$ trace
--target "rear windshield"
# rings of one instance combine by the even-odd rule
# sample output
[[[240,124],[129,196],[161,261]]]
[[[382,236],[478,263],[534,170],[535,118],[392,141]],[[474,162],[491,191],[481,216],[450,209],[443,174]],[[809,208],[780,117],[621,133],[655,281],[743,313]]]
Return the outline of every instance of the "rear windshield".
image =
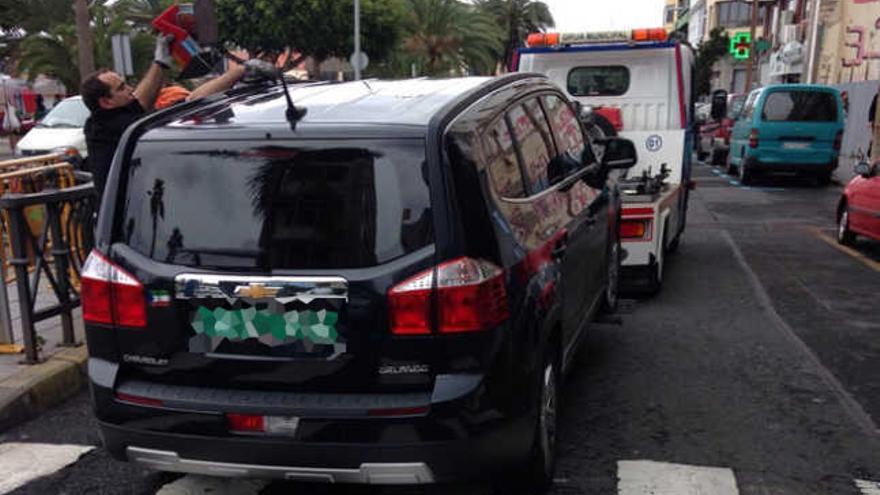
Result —
[[[762,121],[795,121],[822,122],[835,121],[837,117],[837,108],[835,94],[823,91],[794,90],[792,91],[775,91],[768,94],[765,100],[762,111]]]
[[[629,69],[624,66],[591,66],[574,68],[568,73],[567,84],[568,92],[573,96],[619,96],[625,94],[629,88],[630,80]]]
[[[300,141],[254,147],[249,143],[203,142],[182,144],[165,142],[141,143],[132,156],[123,188],[126,196],[114,239],[157,261],[187,266],[250,269],[325,269],[367,267],[383,263],[433,243],[433,235],[423,140],[357,141]]]

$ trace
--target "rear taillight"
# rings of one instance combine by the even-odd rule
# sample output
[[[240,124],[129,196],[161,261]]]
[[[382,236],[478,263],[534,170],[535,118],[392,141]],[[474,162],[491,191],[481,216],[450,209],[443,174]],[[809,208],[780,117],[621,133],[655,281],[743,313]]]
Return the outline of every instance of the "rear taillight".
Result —
[[[130,327],[144,327],[146,323],[146,315],[143,285],[133,276],[108,260],[96,251],[92,251],[83,266],[81,278],[81,295],[83,319],[87,322]]]
[[[651,219],[622,219],[620,223],[619,234],[621,239],[643,239],[649,237],[650,233],[651,223]]]
[[[748,137],[748,146],[753,149],[758,147],[759,142],[758,137],[758,130],[756,129],[751,129],[751,130]]]
[[[436,301],[438,330],[441,334],[484,330],[496,326],[509,317],[503,270],[488,261],[465,258],[457,258],[422,272],[392,287],[388,292],[389,318],[391,333],[397,335],[423,335],[431,333],[432,299]]]
[[[843,134],[843,130],[840,130],[836,133],[833,144],[833,149],[836,151],[840,151],[840,150],[842,146]]]
[[[263,415],[256,415],[232,413],[227,413],[226,417],[229,429],[234,432],[242,432],[251,433],[266,432],[265,423]]]

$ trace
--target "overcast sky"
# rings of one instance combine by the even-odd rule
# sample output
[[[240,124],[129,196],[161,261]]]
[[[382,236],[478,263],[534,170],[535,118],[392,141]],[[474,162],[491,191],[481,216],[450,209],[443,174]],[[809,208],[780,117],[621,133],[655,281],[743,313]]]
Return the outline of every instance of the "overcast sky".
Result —
[[[549,7],[556,24],[555,31],[584,31],[655,27],[662,27],[663,0],[543,0]]]

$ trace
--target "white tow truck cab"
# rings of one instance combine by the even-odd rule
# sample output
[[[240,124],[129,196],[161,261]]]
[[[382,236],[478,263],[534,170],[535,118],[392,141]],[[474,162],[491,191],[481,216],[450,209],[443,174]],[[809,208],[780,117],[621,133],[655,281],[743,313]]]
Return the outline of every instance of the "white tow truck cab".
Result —
[[[544,73],[577,101],[606,120],[599,127],[616,129],[621,136],[633,141],[638,151],[638,163],[618,179],[623,201],[620,228],[621,239],[627,254],[621,266],[622,287],[631,290],[658,291],[662,283],[665,256],[676,249],[685,226],[689,190],[692,186],[690,172],[693,141],[693,52],[688,45],[667,39],[666,31],[661,28],[626,31],[571,33],[535,33],[529,36],[526,47],[518,50],[514,62],[515,71]]]

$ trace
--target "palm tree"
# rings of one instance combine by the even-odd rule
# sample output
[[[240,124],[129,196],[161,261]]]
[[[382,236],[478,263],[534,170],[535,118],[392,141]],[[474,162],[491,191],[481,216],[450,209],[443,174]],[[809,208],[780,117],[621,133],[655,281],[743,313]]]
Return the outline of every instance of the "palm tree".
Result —
[[[497,61],[505,67],[509,67],[515,49],[524,46],[525,39],[529,33],[541,31],[554,26],[554,20],[545,2],[529,0],[475,0],[475,4],[481,10],[492,16],[496,23],[505,31],[506,36],[503,53]]]
[[[25,72],[32,78],[39,74],[50,75],[60,80],[68,90],[78,87],[80,82],[80,73],[76,61],[77,32],[72,24],[63,24],[55,27],[46,32],[29,35],[22,39],[18,48],[18,60],[17,69],[21,72]]]
[[[151,59],[153,41],[151,35],[142,30],[132,30],[129,19],[124,14],[132,14],[130,0],[121,0],[113,7],[107,7],[103,1],[94,2],[90,7],[89,32],[92,48],[89,52],[92,60],[81,72],[82,62],[77,63],[81,39],[72,12],[65,22],[59,22],[40,30],[31,32],[20,41],[16,51],[17,69],[21,72],[26,72],[31,79],[40,74],[52,75],[62,81],[69,91],[75,91],[81,79],[96,67],[112,67],[111,37],[115,34],[126,32],[131,33],[131,45],[135,73],[139,74],[143,72]],[[143,12],[144,17],[149,12]]]
[[[81,79],[85,79],[87,75],[93,72],[95,67],[94,65],[93,42],[90,27],[90,18],[88,6],[86,0],[75,0],[74,4],[77,46],[78,64]]]
[[[479,74],[493,73],[495,57],[503,48],[503,35],[493,19],[473,6],[457,0],[407,0],[408,14],[404,22],[404,34],[403,50],[422,64],[422,72],[431,75],[441,75],[466,69]]]

